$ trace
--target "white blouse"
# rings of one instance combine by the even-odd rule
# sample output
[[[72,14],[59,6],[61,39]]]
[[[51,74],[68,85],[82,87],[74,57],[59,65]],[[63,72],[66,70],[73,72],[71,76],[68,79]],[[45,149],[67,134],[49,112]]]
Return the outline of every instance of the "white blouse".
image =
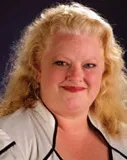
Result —
[[[0,160],[58,160],[62,159],[55,149],[56,136],[57,132],[57,121],[54,116],[42,103],[38,101],[35,106],[34,108],[26,108],[28,109],[22,108],[18,109],[17,111],[10,115],[5,116],[0,119]],[[127,160],[127,124],[121,124],[122,126],[122,134],[121,138],[117,140],[112,138],[111,136],[106,134],[98,121],[94,119],[89,115],[89,118],[90,122],[95,128],[104,138],[110,150],[110,160]]]

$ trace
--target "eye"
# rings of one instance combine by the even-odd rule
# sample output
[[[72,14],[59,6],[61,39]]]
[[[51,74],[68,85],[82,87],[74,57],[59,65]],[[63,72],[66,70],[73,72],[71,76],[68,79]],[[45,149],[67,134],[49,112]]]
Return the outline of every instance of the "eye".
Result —
[[[64,61],[57,61],[53,63],[56,64],[58,66],[68,66],[70,64]]]
[[[96,66],[96,64],[90,63],[86,63],[88,64],[84,64],[83,67],[89,69],[97,67]]]

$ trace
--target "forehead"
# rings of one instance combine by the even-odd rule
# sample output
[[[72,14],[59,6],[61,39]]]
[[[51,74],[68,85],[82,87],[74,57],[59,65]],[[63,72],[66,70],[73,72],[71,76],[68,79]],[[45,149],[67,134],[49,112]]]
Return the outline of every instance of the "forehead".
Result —
[[[49,52],[52,52],[53,55],[60,54],[64,54],[69,53],[69,56],[72,53],[77,52],[78,54],[83,53],[85,54],[83,55],[92,55],[92,54],[96,56],[98,54],[103,55],[103,49],[101,41],[99,37],[95,35],[85,33],[81,35],[82,34],[75,34],[60,32],[61,33],[57,33],[52,36],[49,47],[48,47]]]
[[[100,36],[98,36],[94,34],[86,33],[81,33],[83,34],[79,33],[72,33],[62,32],[58,32],[52,35],[52,37],[53,42],[54,42],[62,40],[65,41],[63,40],[67,41],[65,40],[72,41],[80,41],[81,42],[85,40],[86,41],[92,41],[90,40],[94,41],[94,42],[99,44],[100,43],[101,45],[101,41],[99,37]]]

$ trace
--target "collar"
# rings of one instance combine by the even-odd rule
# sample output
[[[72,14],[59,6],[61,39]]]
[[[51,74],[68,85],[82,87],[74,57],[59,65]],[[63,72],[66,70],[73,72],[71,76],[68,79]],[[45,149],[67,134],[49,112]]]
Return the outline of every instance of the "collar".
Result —
[[[108,145],[114,150],[122,155],[127,158],[127,124],[125,124],[121,123],[122,134],[121,135],[119,139],[117,139],[113,137],[107,133],[105,131],[102,126],[100,122],[90,114],[89,113],[88,117],[90,121],[90,122],[93,126],[93,127],[99,131],[99,132],[104,138],[107,142]],[[58,124],[56,119],[55,117],[47,108],[42,102],[38,101],[35,106],[34,109],[35,110],[40,114],[43,119],[51,128],[50,127],[53,136],[52,143],[55,148],[56,135],[57,133],[57,128]]]

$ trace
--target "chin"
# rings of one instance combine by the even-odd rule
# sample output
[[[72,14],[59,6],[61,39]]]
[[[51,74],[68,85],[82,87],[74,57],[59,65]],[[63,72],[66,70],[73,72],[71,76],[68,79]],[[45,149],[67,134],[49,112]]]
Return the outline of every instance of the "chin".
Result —
[[[83,105],[78,104],[74,103],[75,104],[68,104],[64,107],[66,107],[68,111],[73,112],[77,112],[85,110],[85,106]]]

